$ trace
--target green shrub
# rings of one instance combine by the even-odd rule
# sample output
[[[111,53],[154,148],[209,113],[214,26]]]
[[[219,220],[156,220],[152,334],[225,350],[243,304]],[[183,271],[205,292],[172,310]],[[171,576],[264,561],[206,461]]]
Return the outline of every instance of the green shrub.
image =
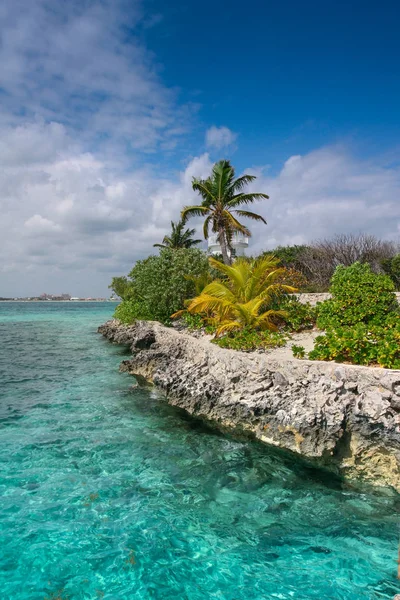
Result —
[[[309,359],[326,360],[334,360],[338,362],[348,362],[363,365],[377,365],[389,368],[400,368],[400,313],[394,292],[394,284],[388,276],[373,273],[369,265],[356,263],[348,267],[338,266],[333,277],[331,289],[332,297],[320,305],[317,322],[318,328],[326,330],[326,334],[316,338],[314,348],[309,354]]]
[[[199,314],[192,314],[187,312],[183,312],[181,316],[182,320],[184,321],[186,325],[189,330],[198,330],[202,329],[205,325],[204,321],[201,315]]]
[[[162,249],[159,256],[151,256],[137,262],[128,276],[128,280],[124,283],[129,290],[129,296],[116,308],[115,317],[126,323],[132,323],[135,319],[156,320],[166,324],[170,324],[170,316],[175,312],[184,308],[184,300],[195,294],[195,283],[190,277],[196,278],[207,273],[209,268],[206,254],[198,249]]]
[[[316,323],[317,317],[317,307],[313,307],[308,303],[304,304],[299,302],[295,296],[289,295],[280,302],[279,307],[282,310],[286,311],[285,322],[285,329],[297,332],[307,329],[312,329]]]
[[[118,296],[123,300],[127,300],[131,297],[133,293],[132,284],[126,276],[120,276],[116,277],[113,277],[111,284],[109,286],[115,293]]]
[[[212,342],[223,348],[245,351],[253,351],[259,349],[265,349],[283,346],[286,344],[287,338],[283,333],[267,331],[257,331],[250,329],[245,329],[219,338],[215,338]]]
[[[309,354],[309,358],[315,360],[334,360],[338,362],[347,362],[362,365],[378,365],[382,367],[400,369],[400,322],[389,327],[367,326],[363,322],[351,327],[339,327],[327,330],[326,334],[316,337],[314,349]]]
[[[114,312],[114,317],[124,323],[129,324],[133,323],[136,319],[145,320],[151,320],[150,314],[145,312],[145,306],[141,303],[134,300],[124,300],[117,306]]]
[[[332,298],[320,304],[318,315],[317,324],[320,329],[326,329],[347,326],[353,326],[363,323],[367,325],[383,325],[389,314],[393,312],[398,312],[398,306],[394,292],[394,284],[388,276],[381,274],[374,274],[369,265],[356,262],[348,267],[338,266],[332,278],[332,284],[330,290]]]
[[[303,346],[297,345],[293,345],[292,348],[293,356],[296,358],[302,359],[305,358],[306,354],[305,348]]]
[[[391,278],[397,290],[400,290],[400,254],[398,254],[391,258],[386,258],[381,261],[381,265],[386,274]]]

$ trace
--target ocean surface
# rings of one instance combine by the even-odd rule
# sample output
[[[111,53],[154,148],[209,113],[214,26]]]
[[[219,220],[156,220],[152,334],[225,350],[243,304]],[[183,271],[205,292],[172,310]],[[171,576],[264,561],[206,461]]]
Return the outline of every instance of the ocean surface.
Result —
[[[109,344],[96,333],[96,327],[112,315],[114,303],[0,303],[0,600],[145,600],[153,598],[163,600],[371,599],[390,598],[400,589],[396,576],[400,502],[398,497],[360,492],[339,483],[332,476],[306,467],[276,450],[224,436],[166,404],[154,389],[133,389],[134,378],[117,371],[126,349]]]

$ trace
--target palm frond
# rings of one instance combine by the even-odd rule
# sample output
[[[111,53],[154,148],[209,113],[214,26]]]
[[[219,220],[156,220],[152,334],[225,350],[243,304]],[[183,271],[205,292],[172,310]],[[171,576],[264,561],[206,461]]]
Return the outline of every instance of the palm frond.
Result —
[[[213,217],[211,216],[213,215],[208,215],[205,220],[203,226],[203,233],[205,240],[207,240],[209,235],[209,227]]]
[[[230,187],[230,191],[232,195],[236,192],[240,191],[241,190],[247,185],[256,179],[256,176],[246,174],[234,180]]]
[[[249,237],[251,236],[251,232],[250,231],[246,226],[241,224],[234,216],[233,214],[228,211],[224,211],[226,220],[229,224],[229,231],[236,231],[241,233]]]
[[[231,208],[235,208],[243,204],[251,204],[258,200],[265,199],[269,199],[269,195],[262,193],[241,193],[232,197],[227,204],[227,207]]]
[[[192,190],[199,192],[206,206],[216,203],[217,199],[213,190],[213,187],[211,179],[204,180],[193,178],[192,181]]]
[[[217,280],[211,282],[204,288],[202,293],[221,299],[232,302],[236,299],[234,295],[225,284]]]
[[[187,219],[191,217],[202,216],[204,216],[208,214],[210,210],[209,208],[204,206],[198,205],[196,205],[191,206],[186,206],[182,209],[181,214],[181,218],[184,223],[186,223]]]
[[[232,212],[234,212],[241,217],[245,217],[256,221],[260,221],[266,224],[267,224],[267,222],[262,216],[251,211],[237,209]]]
[[[230,280],[232,284],[238,288],[244,285],[243,272],[239,269],[235,268],[236,262],[235,265],[230,266],[220,262],[210,256],[209,261],[210,266],[220,272],[224,275]]]
[[[216,332],[216,336],[219,337],[219,336],[241,328],[242,324],[238,321],[226,321],[222,323],[220,323],[217,327]]]

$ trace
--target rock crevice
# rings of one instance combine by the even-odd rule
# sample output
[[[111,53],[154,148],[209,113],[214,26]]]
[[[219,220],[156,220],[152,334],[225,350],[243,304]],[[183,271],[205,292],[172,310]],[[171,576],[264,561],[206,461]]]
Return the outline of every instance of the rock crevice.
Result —
[[[112,342],[129,345],[133,356],[121,364],[122,370],[146,379],[163,391],[169,404],[181,407],[193,415],[213,422],[221,428],[249,434],[265,443],[287,449],[351,479],[361,479],[376,485],[391,486],[400,492],[400,371],[323,362],[291,359],[278,360],[265,355],[221,349],[205,338],[197,338],[153,322],[138,322],[131,326],[125,326],[113,319],[99,328],[99,332]]]

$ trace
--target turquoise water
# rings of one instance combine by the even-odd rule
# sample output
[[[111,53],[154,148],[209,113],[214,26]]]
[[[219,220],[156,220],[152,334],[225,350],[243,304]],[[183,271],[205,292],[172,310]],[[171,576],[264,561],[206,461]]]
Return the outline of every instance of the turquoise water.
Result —
[[[391,598],[400,587],[396,580],[399,498],[359,493],[264,446],[224,437],[162,402],[153,390],[131,389],[133,378],[117,372],[125,349],[111,345],[96,334],[96,327],[111,315],[114,304],[64,304],[0,303],[0,540],[0,596],[1,600],[156,599],[192,600],[331,599]]]

